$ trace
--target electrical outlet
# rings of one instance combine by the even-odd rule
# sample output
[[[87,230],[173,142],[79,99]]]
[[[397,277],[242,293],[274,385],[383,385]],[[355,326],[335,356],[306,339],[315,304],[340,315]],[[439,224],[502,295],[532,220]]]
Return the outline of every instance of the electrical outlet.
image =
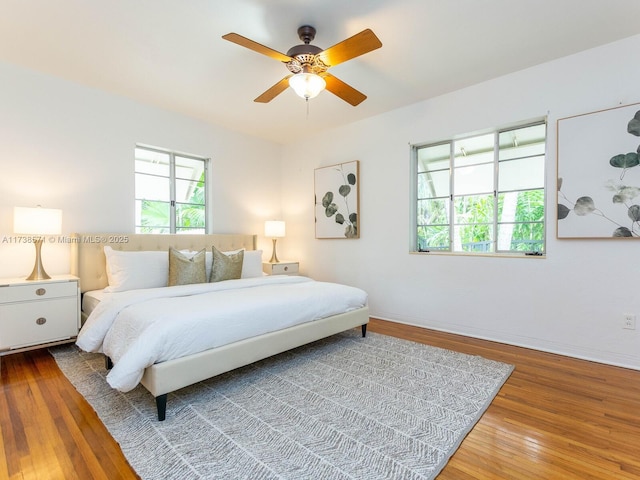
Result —
[[[624,314],[623,317],[623,329],[626,329],[635,330],[636,326],[636,315],[628,314]]]

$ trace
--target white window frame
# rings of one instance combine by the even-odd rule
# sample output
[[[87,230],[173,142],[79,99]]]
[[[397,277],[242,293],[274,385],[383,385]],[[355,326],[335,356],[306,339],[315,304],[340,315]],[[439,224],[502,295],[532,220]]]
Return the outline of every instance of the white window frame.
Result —
[[[500,163],[499,158],[500,149],[499,142],[499,134],[538,125],[545,125],[545,159],[548,133],[547,118],[543,118],[522,122],[504,127],[451,138],[439,141],[410,145],[411,153],[411,206],[410,211],[412,227],[410,245],[410,252],[415,253],[443,253],[452,255],[527,256],[546,256],[547,236],[547,213],[546,159],[544,162],[544,179],[542,187],[543,195],[544,214],[541,222],[543,230],[542,249],[527,251],[498,249],[498,228],[499,224],[498,211],[498,193],[498,183]],[[454,160],[455,156],[454,145],[464,140],[490,134],[494,134],[493,161],[493,191],[485,194],[492,194],[494,203],[492,227],[493,233],[492,248],[490,252],[463,251],[454,249],[454,243],[456,183]],[[420,149],[450,145],[449,162],[448,167],[441,171],[448,171],[449,179],[449,195],[435,198],[440,198],[447,202],[448,224],[441,224],[449,228],[449,243],[448,248],[420,249],[418,243],[418,188],[419,166],[418,153]],[[525,191],[529,189],[523,189],[515,191]]]
[[[177,211],[176,204],[179,203],[176,198],[176,181],[181,179],[176,177],[176,157],[203,162],[204,180],[204,229],[205,233],[210,233],[210,228],[209,213],[210,209],[209,192],[209,170],[210,158],[205,157],[142,144],[136,144],[134,152],[134,176],[139,173],[149,175],[151,174],[137,171],[135,167],[135,150],[140,149],[164,154],[169,156],[169,176],[158,175],[158,177],[169,179],[169,220],[170,222],[168,235],[177,233]],[[136,207],[136,202],[149,199],[139,198],[134,186],[134,210]],[[145,227],[142,225],[138,225],[134,218],[134,229],[139,234],[139,229]],[[185,229],[178,233],[189,234]]]

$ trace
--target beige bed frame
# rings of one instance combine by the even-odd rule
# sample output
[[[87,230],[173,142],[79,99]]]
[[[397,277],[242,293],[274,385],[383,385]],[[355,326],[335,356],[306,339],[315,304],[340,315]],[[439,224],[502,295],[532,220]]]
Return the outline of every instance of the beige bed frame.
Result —
[[[168,393],[265,358],[350,329],[360,326],[364,337],[369,319],[367,306],[357,310],[254,337],[192,355],[152,365],[145,370],[141,382],[155,398],[160,422],[165,419]],[[168,250],[169,246],[182,250],[198,250],[215,245],[221,252],[243,248],[250,250],[256,250],[256,236],[243,234],[182,235],[125,234],[106,233],[102,234],[79,234],[72,235],[72,274],[80,277],[81,292],[107,287],[106,262],[103,247],[108,245],[117,250],[135,251],[152,250]]]

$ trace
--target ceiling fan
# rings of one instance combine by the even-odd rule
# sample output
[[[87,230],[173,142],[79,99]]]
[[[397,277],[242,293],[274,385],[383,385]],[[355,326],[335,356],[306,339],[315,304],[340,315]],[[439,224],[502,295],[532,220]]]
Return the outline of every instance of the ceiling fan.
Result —
[[[277,60],[283,62],[291,73],[268,89],[253,101],[267,103],[291,86],[298,95],[307,100],[316,97],[324,88],[355,107],[368,97],[364,94],[327,72],[329,68],[379,48],[383,45],[371,29],[367,29],[325,50],[309,43],[315,38],[316,29],[308,24],[298,28],[298,36],[304,43],[293,47],[284,54],[235,33],[225,34],[222,38]]]

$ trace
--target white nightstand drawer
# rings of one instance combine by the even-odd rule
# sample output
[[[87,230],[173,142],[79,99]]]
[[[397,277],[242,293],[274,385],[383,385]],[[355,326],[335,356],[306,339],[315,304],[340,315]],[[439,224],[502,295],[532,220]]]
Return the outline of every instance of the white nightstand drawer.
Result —
[[[70,297],[27,303],[17,303],[0,305],[0,349],[17,348],[28,345],[33,345],[76,336],[78,332],[77,321],[77,297]]]
[[[263,265],[263,271],[268,274],[273,275],[297,275],[299,271],[299,262],[281,262],[277,263],[265,262]]]
[[[26,284],[0,287],[0,299],[1,303],[39,300],[45,300],[55,298],[77,296],[78,283],[74,281],[68,282],[58,282]]]

